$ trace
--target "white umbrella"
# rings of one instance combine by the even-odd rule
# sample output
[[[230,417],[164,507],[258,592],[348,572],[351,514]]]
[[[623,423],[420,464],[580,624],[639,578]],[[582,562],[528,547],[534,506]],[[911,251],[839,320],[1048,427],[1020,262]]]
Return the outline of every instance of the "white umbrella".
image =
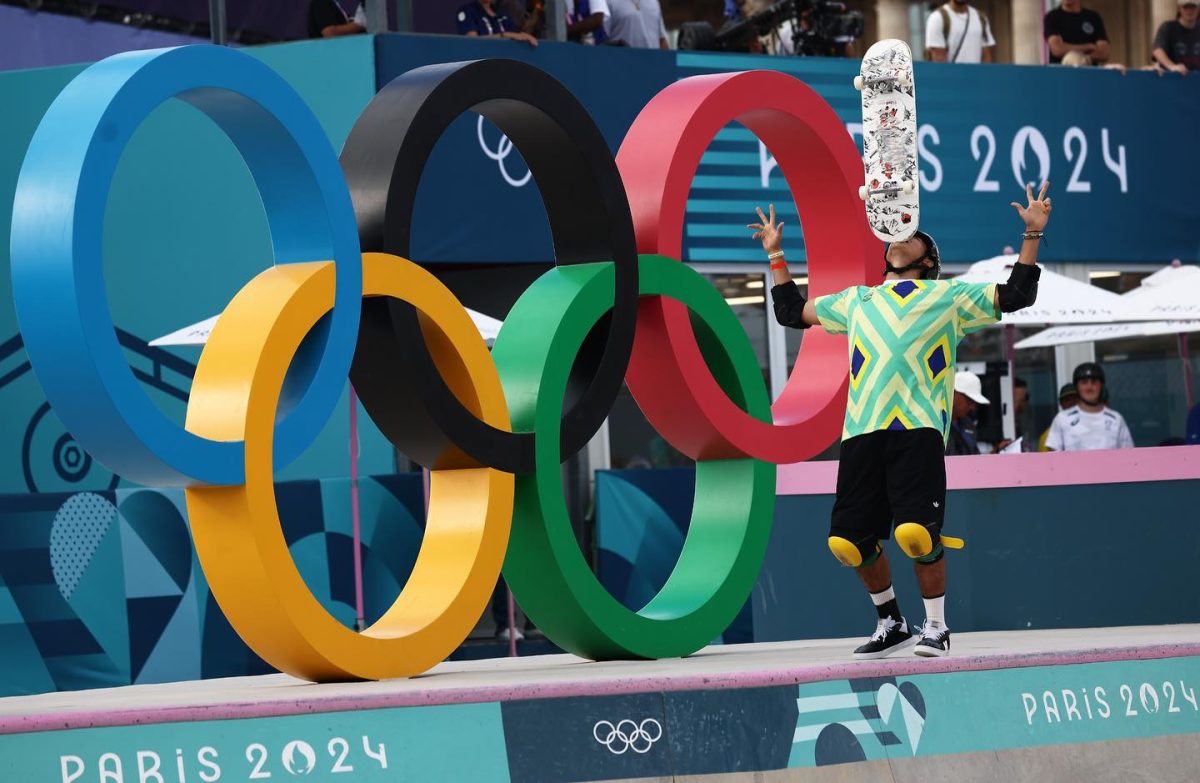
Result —
[[[1021,349],[1116,339],[1174,334],[1178,335],[1178,347],[1184,378],[1185,396],[1189,410],[1194,402],[1186,334],[1200,331],[1200,320],[1160,320],[1175,314],[1200,316],[1200,267],[1171,265],[1157,271],[1143,280],[1140,286],[1119,297],[1121,301],[1120,318],[1135,321],[1130,323],[1091,324],[1050,328],[1017,343],[1014,348]]]
[[[1200,331],[1200,321],[1159,321],[1155,322],[1071,325],[1051,327],[1015,343],[1015,349],[1025,349],[1118,339],[1195,332]]]
[[[1122,296],[1048,270],[1043,267],[1038,286],[1037,301],[1032,306],[1013,313],[1004,313],[1002,325],[1109,323],[1118,320],[1124,306]],[[1007,281],[1012,268],[1017,262],[1017,255],[1002,255],[972,264],[964,274],[955,278],[965,282],[978,283],[1003,283]]]
[[[1200,274],[1200,267],[1194,266],[1184,266],[1177,260],[1171,264],[1160,269],[1143,279],[1138,287],[1122,295],[1126,299],[1135,299],[1143,295],[1149,290],[1160,285],[1167,285],[1187,281],[1191,278]]]
[[[213,316],[202,321],[170,333],[150,341],[148,345],[157,347],[168,346],[189,346],[206,344],[219,316]]]
[[[1200,270],[1196,267],[1171,266],[1163,269],[1146,279],[1141,286],[1122,297],[1126,304],[1122,320],[1147,321],[1200,319]]]
[[[219,317],[214,316],[155,339],[149,342],[149,346],[184,346],[205,345]],[[490,347],[496,338],[503,323],[499,320],[467,308],[468,313],[485,341]]]

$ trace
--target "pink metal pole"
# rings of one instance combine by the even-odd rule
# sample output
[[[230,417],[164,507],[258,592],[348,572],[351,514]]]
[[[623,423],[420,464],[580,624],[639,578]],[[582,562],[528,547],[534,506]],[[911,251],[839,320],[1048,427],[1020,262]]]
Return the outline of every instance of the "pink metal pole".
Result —
[[[506,582],[507,604],[507,620],[509,632],[509,657],[517,657],[517,645],[515,623],[515,603],[513,594]]]
[[[1187,406],[1187,410],[1190,411],[1194,404],[1194,398],[1191,367],[1189,357],[1187,337],[1187,333],[1178,333],[1178,346],[1183,372],[1185,393]]]
[[[356,630],[361,631],[365,628],[363,578],[361,545],[360,509],[358,479],[358,457],[359,447],[357,427],[357,396],[352,384],[349,388],[349,431],[350,469],[350,486],[353,550],[356,615]]]
[[[1008,366],[1007,369],[1008,373],[1007,380],[1009,387],[1009,399],[1012,400],[1013,410],[1014,428],[1016,424],[1015,397],[1015,327],[1011,324],[1004,325],[1005,343],[1005,357]],[[1022,444],[1024,447],[1024,440]]]

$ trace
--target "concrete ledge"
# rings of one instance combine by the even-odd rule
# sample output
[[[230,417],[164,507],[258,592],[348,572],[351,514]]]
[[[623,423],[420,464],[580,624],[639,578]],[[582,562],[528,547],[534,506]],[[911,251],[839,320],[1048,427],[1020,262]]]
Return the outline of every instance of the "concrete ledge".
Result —
[[[154,770],[171,770],[170,780],[247,780],[298,775],[357,783],[391,783],[400,769],[408,780],[516,783],[623,780],[805,781],[1048,780],[1187,780],[1200,742],[1200,626],[1181,625],[1078,630],[981,633],[955,636],[954,657],[926,660],[905,653],[884,661],[856,662],[847,657],[859,639],[712,647],[684,660],[593,663],[566,655],[445,663],[423,677],[402,681],[313,685],[279,675],[0,699],[0,780],[87,783],[153,777]]]
[[[862,639],[852,639],[711,646],[684,660],[591,662],[568,654],[443,663],[424,675],[406,680],[315,685],[282,674],[0,698],[0,734],[96,727],[264,717],[385,708],[678,691],[753,688],[857,678],[870,678],[1200,656],[1200,625],[973,633],[954,636],[954,655],[934,660],[905,654],[877,661],[854,661],[848,654]]]

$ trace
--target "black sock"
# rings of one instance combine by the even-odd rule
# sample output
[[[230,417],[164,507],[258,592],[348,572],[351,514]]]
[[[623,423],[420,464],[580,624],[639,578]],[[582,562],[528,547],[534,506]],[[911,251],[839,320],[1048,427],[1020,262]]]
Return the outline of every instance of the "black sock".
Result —
[[[898,606],[898,602],[895,596],[893,588],[890,584],[886,589],[877,593],[870,593],[871,598],[880,619],[885,619],[889,618],[899,623],[903,619]]]
[[[899,609],[897,600],[894,598],[882,605],[876,606],[877,613],[880,618],[890,618],[898,622],[903,619]]]

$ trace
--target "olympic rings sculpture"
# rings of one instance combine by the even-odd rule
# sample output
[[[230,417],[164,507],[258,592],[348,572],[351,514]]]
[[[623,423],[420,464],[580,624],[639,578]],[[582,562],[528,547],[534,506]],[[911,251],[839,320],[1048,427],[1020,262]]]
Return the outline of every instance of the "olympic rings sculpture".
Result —
[[[771,408],[749,340],[725,301],[699,274],[677,261],[685,197],[700,155],[720,127],[738,119],[770,145],[805,217],[813,292],[820,294],[870,278],[880,253],[854,194],[860,166],[855,148],[829,106],[801,82],[774,72],[753,72],[687,79],[663,90],[639,115],[615,159],[584,107],[558,82],[533,66],[502,59],[437,65],[412,70],[386,85],[361,114],[338,160],[310,110],[283,79],[250,56],[222,47],[188,47],[117,55],[83,70],[56,98],[33,137],[16,186],[11,241],[14,299],[30,362],[61,421],[94,457],[118,474],[148,485],[184,485],[196,551],[213,593],[236,631],[257,654],[282,671],[316,681],[416,675],[444,659],[471,632],[502,570],[524,610],[561,647],[587,658],[656,658],[689,655],[722,632],[748,597],[763,558],[773,513],[775,463],[804,459],[837,435],[846,381],[843,341],[809,334],[785,394]],[[168,98],[181,98],[210,116],[238,148],[263,196],[276,263],[252,279],[226,307],[199,360],[183,429],[163,416],[140,388],[118,347],[104,292],[100,240],[109,183],[124,147],[144,117]],[[348,375],[375,423],[396,446],[432,471],[426,534],[412,574],[391,608],[362,634],[340,625],[312,596],[288,553],[273,495],[273,472],[303,452],[333,412]],[[557,260],[516,302],[490,354],[460,303],[434,276],[406,258],[418,182],[431,150],[450,122],[470,110],[495,122],[524,155],[547,209]],[[558,471],[562,459],[586,445],[608,414],[624,379],[663,438],[696,459],[696,505],[680,559],[660,593],[638,612],[619,605],[592,574],[571,532]]]

